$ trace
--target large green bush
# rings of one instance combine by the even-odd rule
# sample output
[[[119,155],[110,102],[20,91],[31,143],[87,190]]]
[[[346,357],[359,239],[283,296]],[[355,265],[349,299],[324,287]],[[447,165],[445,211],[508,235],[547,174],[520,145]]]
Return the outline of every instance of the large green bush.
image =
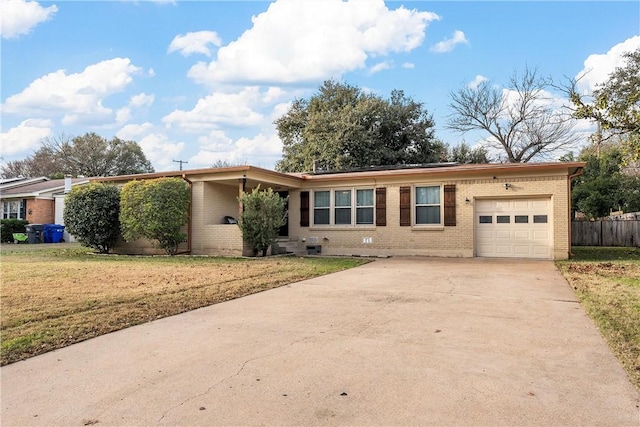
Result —
[[[257,187],[250,193],[244,193],[238,200],[243,204],[244,210],[240,217],[239,226],[242,232],[242,236],[252,247],[256,256],[260,251],[264,257],[268,249],[277,239],[279,228],[285,224],[285,208],[287,198],[282,198],[270,188],[266,190],[262,191]]]
[[[84,186],[75,186],[65,198],[65,206],[63,214],[66,230],[73,235],[85,246],[95,249],[101,253],[107,253],[116,243],[119,233],[119,224],[120,192],[117,186],[100,183],[92,183]]]
[[[156,241],[157,246],[170,255],[176,255],[179,243],[184,242],[187,236],[181,230],[188,220],[189,204],[189,188],[184,180],[177,178],[161,178],[152,180],[132,181],[126,184],[122,189],[120,219],[122,235],[126,242],[142,238]]]
[[[25,233],[26,229],[25,227],[29,222],[25,220],[17,219],[2,219],[0,222],[0,241],[3,243],[10,242],[14,241],[13,237],[13,233]]]

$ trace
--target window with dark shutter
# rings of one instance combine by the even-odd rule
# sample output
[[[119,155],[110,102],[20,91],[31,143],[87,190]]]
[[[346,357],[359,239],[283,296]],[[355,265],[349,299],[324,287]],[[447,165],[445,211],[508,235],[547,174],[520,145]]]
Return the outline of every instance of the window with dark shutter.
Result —
[[[444,185],[444,226],[456,226],[456,188],[454,184],[450,185]]]
[[[309,191],[300,191],[300,227],[309,227]]]
[[[386,190],[385,186],[380,188],[376,188],[375,192],[376,194],[375,208],[376,214],[376,226],[386,226]]]
[[[400,226],[411,226],[411,187],[406,186],[404,187],[400,187]]]

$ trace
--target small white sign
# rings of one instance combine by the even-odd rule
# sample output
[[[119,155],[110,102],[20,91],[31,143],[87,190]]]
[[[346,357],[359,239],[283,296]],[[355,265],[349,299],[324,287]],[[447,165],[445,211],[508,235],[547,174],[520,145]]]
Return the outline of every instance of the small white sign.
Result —
[[[373,242],[373,238],[371,237],[364,237],[363,240],[363,244],[372,244]]]

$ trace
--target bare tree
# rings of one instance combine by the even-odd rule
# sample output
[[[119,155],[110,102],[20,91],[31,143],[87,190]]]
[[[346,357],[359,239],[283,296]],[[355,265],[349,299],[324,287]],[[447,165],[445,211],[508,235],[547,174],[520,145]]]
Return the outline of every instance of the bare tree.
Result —
[[[40,148],[24,160],[11,161],[0,167],[0,174],[6,178],[20,176],[35,176],[62,177],[68,174],[74,176],[112,176],[150,172],[154,171],[153,167],[146,157],[139,145],[133,141],[125,141],[116,137],[108,140],[94,133],[88,133],[81,136],[73,137],[63,134],[42,139]]]
[[[574,123],[571,116],[563,109],[554,107],[548,90],[551,86],[551,82],[538,76],[537,71],[526,68],[520,76],[516,71],[511,77],[507,88],[503,89],[497,87],[485,80],[476,87],[467,86],[450,94],[451,98],[450,108],[453,110],[446,127],[461,133],[476,130],[487,132],[490,136],[488,144],[503,151],[508,162],[528,162],[532,160],[549,158],[560,150],[571,148],[580,136],[573,131]]]

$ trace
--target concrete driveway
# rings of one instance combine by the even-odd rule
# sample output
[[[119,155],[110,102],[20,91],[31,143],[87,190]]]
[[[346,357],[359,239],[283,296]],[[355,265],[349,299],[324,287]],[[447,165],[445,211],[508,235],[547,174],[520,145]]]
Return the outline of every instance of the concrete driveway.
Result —
[[[114,333],[1,368],[2,425],[327,425],[640,425],[639,395],[552,262],[469,259],[393,258],[377,261],[358,268],[298,283]]]

